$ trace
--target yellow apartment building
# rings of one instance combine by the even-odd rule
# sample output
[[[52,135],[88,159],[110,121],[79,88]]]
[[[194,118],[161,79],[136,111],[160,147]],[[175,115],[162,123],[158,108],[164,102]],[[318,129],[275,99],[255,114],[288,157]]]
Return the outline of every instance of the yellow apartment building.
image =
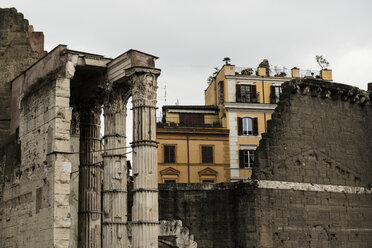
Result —
[[[205,182],[214,183],[230,181],[229,130],[222,127],[219,117],[219,109],[216,105],[212,106],[177,106],[163,106],[163,120],[158,123],[157,130],[158,152],[158,177],[159,183],[196,183]]]
[[[275,108],[278,101],[281,90],[281,84],[291,79],[300,77],[300,70],[297,68],[293,68],[289,71],[283,71],[279,72],[275,75],[271,75],[272,73],[268,67],[258,67],[256,71],[251,68],[237,68],[233,65],[227,64],[221,68],[205,91],[205,105],[219,106],[219,117],[223,128],[229,129],[230,169],[230,177],[231,181],[243,180],[251,177],[252,173],[252,167],[254,163],[254,154],[261,138],[261,134],[267,131],[267,121],[271,119],[271,115]],[[323,69],[317,77],[326,80],[332,80],[332,70]]]

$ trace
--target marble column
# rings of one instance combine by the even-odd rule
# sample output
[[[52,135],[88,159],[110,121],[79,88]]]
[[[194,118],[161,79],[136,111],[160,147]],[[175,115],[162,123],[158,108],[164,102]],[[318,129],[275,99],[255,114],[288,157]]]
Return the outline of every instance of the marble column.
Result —
[[[126,154],[126,110],[127,92],[121,89],[115,89],[106,94],[104,104],[104,121],[105,125],[104,138],[104,147],[105,151],[103,155],[104,159],[104,171],[103,192],[102,190],[103,199],[102,246],[105,248],[117,247],[128,248],[127,225],[127,177]]]
[[[80,144],[79,187],[78,238],[79,248],[101,248],[101,188],[102,176],[101,169],[102,164],[100,130],[100,117],[102,110],[101,104],[98,102],[93,100],[91,101],[83,101],[78,107],[78,111],[80,119]]]
[[[159,223],[158,212],[158,191],[157,168],[157,152],[156,129],[156,102],[157,78],[161,70],[151,68],[141,67],[134,67],[126,70],[126,74],[130,76],[130,81],[132,92],[133,116],[133,140],[132,144],[133,152],[133,176],[134,180],[133,189],[133,197],[132,220],[131,224],[132,228],[132,248],[145,248],[158,247],[158,227]]]

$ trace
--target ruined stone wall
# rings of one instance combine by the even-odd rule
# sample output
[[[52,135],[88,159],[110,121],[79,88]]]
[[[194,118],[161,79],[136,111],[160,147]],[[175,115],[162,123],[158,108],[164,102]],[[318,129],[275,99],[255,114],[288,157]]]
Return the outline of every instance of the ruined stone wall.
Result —
[[[0,92],[0,147],[8,140],[10,119],[10,98],[11,94],[10,85],[10,81],[31,65],[39,58],[45,54],[44,50],[44,37],[42,32],[33,32],[33,28],[29,24],[22,14],[17,12],[15,8],[10,9],[0,9]]]
[[[213,247],[230,248],[241,247],[253,247],[256,239],[255,224],[255,208],[254,204],[255,192],[254,190],[255,186],[250,183],[223,183],[219,184],[159,184],[159,220],[182,220],[182,224],[190,230],[190,234],[194,235],[194,239],[200,248]]]
[[[256,220],[259,239],[259,247],[369,247],[372,242],[372,198],[371,191],[372,177],[371,134],[372,114],[367,92],[349,86],[313,80],[289,81],[284,86],[280,101],[271,121],[268,125],[268,133],[264,134],[256,155],[256,166],[253,171],[253,178],[262,180],[256,194],[257,211]]]
[[[70,150],[70,132],[71,110],[69,106],[70,86],[69,79],[66,75],[66,64],[59,57],[61,53],[57,48],[54,52],[49,54],[47,59],[36,64],[24,74],[13,81],[12,94],[12,115],[17,115],[17,118],[12,119],[12,130],[20,130],[13,133],[19,133],[16,142],[19,146],[20,158],[18,162],[6,164],[6,171],[9,171],[3,186],[3,198],[0,207],[1,214],[0,223],[0,247],[68,247],[70,239],[70,229],[71,221],[69,200],[70,192],[70,175],[71,171]],[[54,64],[50,61],[57,57],[61,64]]]

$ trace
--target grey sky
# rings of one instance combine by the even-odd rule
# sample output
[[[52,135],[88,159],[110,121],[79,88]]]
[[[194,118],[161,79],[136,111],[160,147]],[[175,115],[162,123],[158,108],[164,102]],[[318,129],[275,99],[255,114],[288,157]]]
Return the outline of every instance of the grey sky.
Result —
[[[334,81],[350,84],[365,89],[367,82],[372,82],[372,33],[370,29],[372,22],[372,1],[366,0],[344,1],[340,0],[328,1],[292,1],[288,0],[276,1],[232,1],[210,0],[188,1],[166,0],[137,1],[100,0],[81,1],[1,0],[0,7],[15,7],[27,18],[37,31],[44,31],[47,51],[61,43],[67,45],[72,49],[101,54],[110,57],[114,57],[131,48],[140,50],[161,57],[157,62],[157,67],[163,69],[159,81],[159,96],[165,95],[162,87],[167,84],[167,104],[174,104],[178,98],[181,104],[203,104],[207,78],[213,71],[213,67],[220,67],[223,63],[222,58],[228,56],[236,66],[247,66],[256,67],[262,59],[267,58],[272,65],[291,67],[296,66],[302,69],[318,69],[314,59],[315,54],[323,54],[330,62],[330,67],[333,71]],[[164,104],[163,98],[159,98],[159,105]]]

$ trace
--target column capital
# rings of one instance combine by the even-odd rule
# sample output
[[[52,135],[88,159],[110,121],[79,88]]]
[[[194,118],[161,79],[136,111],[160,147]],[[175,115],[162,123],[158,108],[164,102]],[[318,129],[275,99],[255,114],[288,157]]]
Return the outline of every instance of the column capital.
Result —
[[[126,75],[129,76],[129,83],[131,87],[132,93],[132,97],[133,107],[140,106],[156,106],[156,100],[157,96],[156,92],[158,87],[157,84],[157,78],[160,74],[160,69],[144,67],[133,67],[126,70]]]
[[[97,124],[98,123],[100,122],[100,117],[102,110],[102,104],[99,100],[93,99],[86,99],[88,100],[84,100],[77,104],[75,104],[74,108],[76,108],[77,113],[78,111],[80,123],[90,122],[94,120]]]
[[[118,88],[119,89],[114,89],[105,93],[104,102],[104,115],[109,114],[124,113],[122,114],[126,115],[126,106],[128,99],[131,95],[131,91]]]

